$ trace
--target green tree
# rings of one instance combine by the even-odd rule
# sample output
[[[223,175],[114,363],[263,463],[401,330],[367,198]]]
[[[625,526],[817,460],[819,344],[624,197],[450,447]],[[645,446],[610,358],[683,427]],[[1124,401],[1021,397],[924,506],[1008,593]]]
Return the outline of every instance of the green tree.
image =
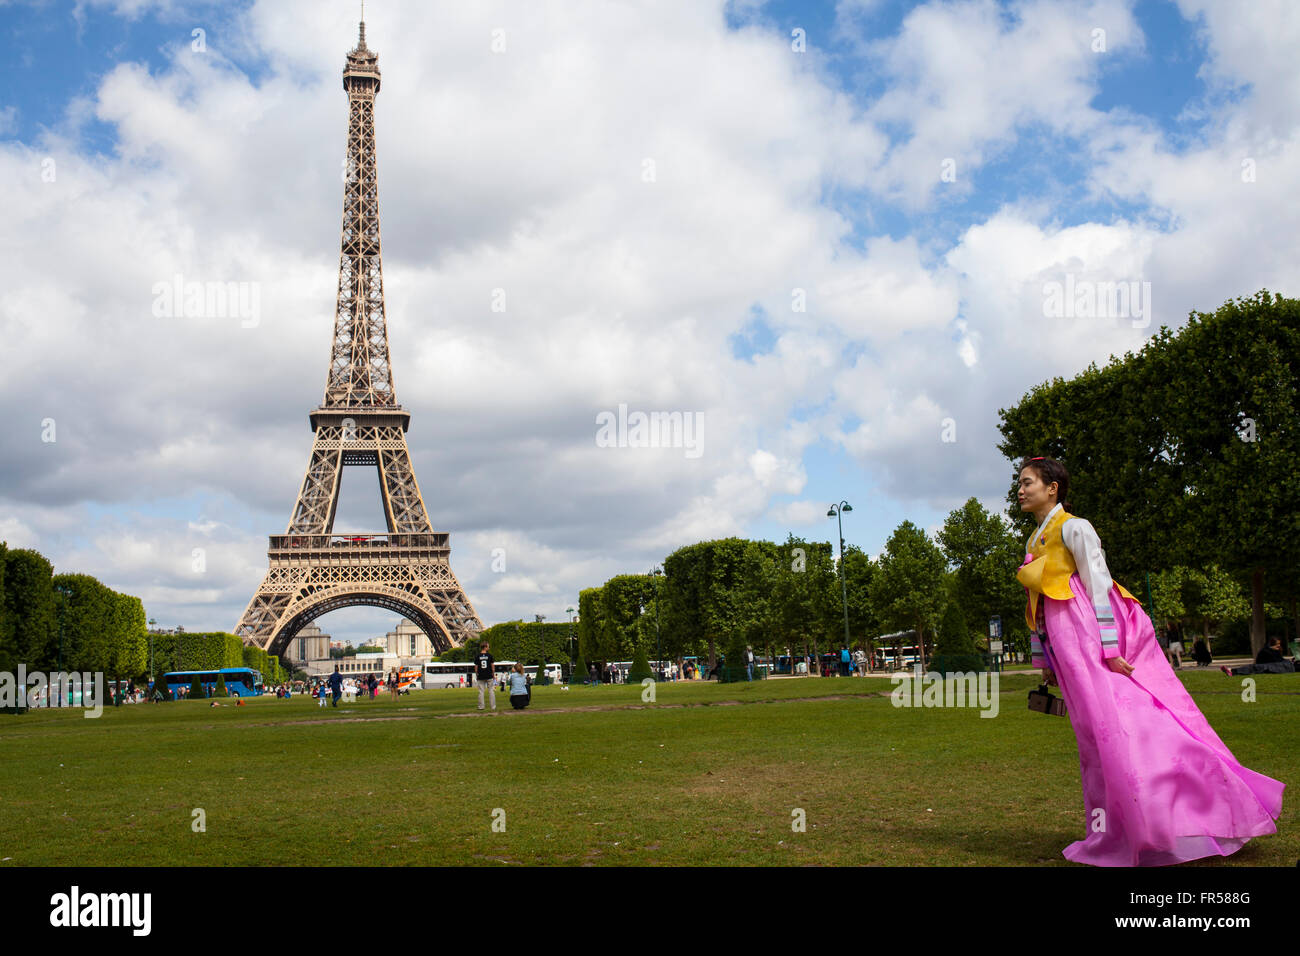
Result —
[[[788,533],[786,542],[776,552],[771,565],[771,582],[769,590],[775,623],[774,636],[780,646],[775,648],[779,653],[789,650],[792,655],[805,655],[811,649],[816,656],[826,640],[842,627],[839,616],[841,609],[840,586],[832,558],[832,545],[828,542],[809,542]]]
[[[953,570],[953,599],[963,614],[967,631],[985,634],[990,619],[996,615],[1002,619],[1004,637],[1011,638],[1014,632],[1028,632],[1023,623],[1024,591],[1015,576],[1024,555],[1023,542],[1000,516],[988,511],[972,496],[959,508],[950,513],[937,537],[946,559]]]
[[[649,574],[627,574],[611,577],[601,588],[603,604],[603,624],[599,647],[606,659],[621,660],[631,656],[645,632],[641,620],[644,608],[653,600],[655,589],[654,577]]]
[[[1149,580],[1151,600],[1150,614],[1154,622],[1182,622],[1188,617],[1183,597],[1183,585],[1188,568],[1177,566],[1152,573]]]
[[[580,592],[579,601],[578,642],[580,654],[585,661],[603,661],[608,659],[601,649],[604,630],[604,603],[602,588],[589,588]]]
[[[947,602],[939,627],[935,644],[936,652],[943,655],[966,655],[978,653],[978,649],[967,623],[967,618],[957,600],[953,599]]]
[[[109,659],[109,672],[119,679],[142,677],[147,671],[148,663],[148,646],[146,617],[142,602],[138,597],[110,591],[111,616]]]
[[[849,622],[852,642],[867,652],[869,663],[873,660],[876,636],[881,632],[881,625],[872,598],[879,569],[866,553],[856,546],[848,545],[843,560],[847,590]]]
[[[704,636],[700,629],[702,597],[704,591],[703,564],[705,556],[703,550],[693,546],[679,549],[664,560],[664,577],[657,594],[658,608],[662,616],[661,627],[671,654],[685,656],[700,653]]]
[[[1208,649],[1213,647],[1212,633],[1228,622],[1250,620],[1251,608],[1240,584],[1230,575],[1214,564],[1204,571],[1179,565],[1154,573],[1149,577],[1152,603],[1151,614],[1154,621],[1179,625],[1189,646],[1196,638],[1190,631],[1199,629]]]
[[[65,668],[76,671],[101,672],[111,675],[113,631],[116,609],[115,594],[95,578],[85,574],[60,574],[52,578],[55,596],[56,614],[61,629],[61,649],[56,646],[56,654],[61,654]]]
[[[1250,582],[1252,609],[1251,640],[1255,653],[1264,645],[1265,591],[1268,579],[1290,580],[1300,562],[1300,513],[1289,490],[1300,485],[1300,301],[1263,292],[1225,304],[1212,314],[1194,313],[1178,332],[1162,327],[1136,355],[1129,353],[1100,370],[1092,366],[1069,381],[1055,379],[1032,389],[1014,408],[1002,411],[1000,450],[1013,461],[1026,454],[1047,454],[1062,459],[1070,470],[1072,512],[1090,518],[1102,538],[1113,577],[1133,584],[1148,571],[1168,566],[1171,552],[1190,567],[1217,566]],[[1033,520],[1016,512],[1012,515],[1024,525]],[[1007,500],[1015,508],[1014,484]],[[1243,493],[1243,489],[1265,489],[1264,493]]]
[[[192,679],[189,694],[189,699],[202,699],[206,697],[203,685],[197,675]]]
[[[49,561],[32,549],[7,550],[4,556],[5,564],[3,606],[3,617],[6,621],[5,638],[8,643],[8,653],[15,663],[23,663],[34,670],[54,661],[57,653],[57,621],[52,567]]]
[[[746,552],[747,541],[738,537],[698,543],[679,549],[664,560],[665,580],[662,591],[666,616],[671,616],[674,628],[701,635],[707,641],[710,668],[716,665],[718,644],[730,642],[737,633],[743,634],[761,614],[753,605],[753,576],[756,563],[754,551]]]
[[[637,644],[631,667],[628,673],[628,683],[639,683],[645,679],[653,676],[644,645]]]
[[[925,642],[927,634],[938,620],[945,599],[944,572],[946,562],[942,552],[919,527],[905,520],[891,535],[880,558],[876,602],[880,616],[889,626],[914,629],[917,633],[922,667],[927,665]]]
[[[216,685],[212,695],[215,698],[225,698],[229,696],[223,675],[219,673],[217,679]]]
[[[167,681],[163,677],[161,670],[151,678],[153,682],[154,686],[150,693],[151,698],[154,690],[160,692],[164,702],[171,702],[174,698],[171,688]]]
[[[6,557],[8,551],[6,542],[0,542],[0,671],[15,673],[17,668],[17,661],[12,624],[12,617],[7,608],[5,581]]]

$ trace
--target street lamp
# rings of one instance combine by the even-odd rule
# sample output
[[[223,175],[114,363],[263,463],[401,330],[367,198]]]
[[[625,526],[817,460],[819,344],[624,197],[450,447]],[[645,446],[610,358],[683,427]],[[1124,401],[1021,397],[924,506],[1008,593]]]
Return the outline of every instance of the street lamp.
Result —
[[[65,613],[68,600],[73,592],[65,585],[55,585],[53,589],[65,599],[59,603],[57,611],[59,638],[58,672],[62,675],[63,669],[62,654],[63,650],[64,624]],[[60,690],[58,706],[63,707],[62,689],[67,684],[66,680],[60,679]],[[49,698],[49,693],[47,689],[47,705]]]
[[[842,527],[842,512],[852,511],[852,507],[847,502],[842,500],[838,505],[832,505],[827,517],[836,517],[839,529],[840,555],[840,573],[842,588],[842,596],[844,620],[844,629],[845,649],[849,646],[850,641],[847,605],[846,575],[844,556],[845,543]]]
[[[156,679],[154,671],[154,631],[156,627],[156,619],[151,618],[148,622],[149,632],[150,653],[149,662],[149,675],[151,679]]]
[[[569,617],[569,639],[571,658],[571,666],[569,680],[572,684],[577,662],[574,640],[574,615],[575,609],[572,607],[567,607],[566,612]]]
[[[539,652],[538,675],[539,679],[546,676],[545,671],[545,653],[545,632],[539,627]],[[535,614],[535,623],[540,625],[545,619],[545,615]]]
[[[661,648],[660,625],[659,586],[659,579],[663,572],[656,564],[651,573],[654,580],[655,600],[656,652],[656,660],[658,669],[659,679],[664,680]]]

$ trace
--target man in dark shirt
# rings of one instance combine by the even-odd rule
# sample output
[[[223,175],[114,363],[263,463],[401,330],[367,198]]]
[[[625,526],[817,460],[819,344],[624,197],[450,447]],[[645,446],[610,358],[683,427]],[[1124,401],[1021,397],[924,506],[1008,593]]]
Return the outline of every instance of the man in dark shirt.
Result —
[[[341,696],[342,678],[337,664],[333,672],[328,679],[328,684],[331,690],[332,706],[336,707]]]
[[[491,709],[496,711],[495,694],[495,687],[494,658],[489,652],[489,644],[485,640],[480,646],[480,650],[474,661],[475,665],[474,677],[478,688],[478,710],[484,710],[484,692],[486,687],[490,699]]]

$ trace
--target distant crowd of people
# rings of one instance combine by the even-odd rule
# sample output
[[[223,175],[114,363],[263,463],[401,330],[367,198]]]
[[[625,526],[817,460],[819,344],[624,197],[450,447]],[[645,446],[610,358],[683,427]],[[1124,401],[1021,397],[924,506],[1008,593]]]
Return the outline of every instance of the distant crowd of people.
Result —
[[[335,708],[341,698],[348,697],[354,700],[366,696],[372,700],[380,693],[387,691],[394,699],[404,692],[399,672],[394,668],[386,677],[381,678],[372,673],[358,678],[344,677],[336,665],[333,673],[327,678],[312,685],[310,695],[317,700],[322,708],[328,700]]]

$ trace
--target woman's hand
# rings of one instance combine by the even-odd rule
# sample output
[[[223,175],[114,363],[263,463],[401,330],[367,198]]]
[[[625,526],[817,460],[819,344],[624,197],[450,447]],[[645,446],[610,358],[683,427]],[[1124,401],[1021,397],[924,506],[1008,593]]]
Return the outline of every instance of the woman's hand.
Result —
[[[1134,671],[1134,667],[1121,657],[1117,657],[1107,659],[1107,666],[1114,672],[1127,676],[1131,675]]]
[[[1042,682],[1050,686],[1058,686],[1057,680],[1053,671],[1044,667],[1041,671]]]

